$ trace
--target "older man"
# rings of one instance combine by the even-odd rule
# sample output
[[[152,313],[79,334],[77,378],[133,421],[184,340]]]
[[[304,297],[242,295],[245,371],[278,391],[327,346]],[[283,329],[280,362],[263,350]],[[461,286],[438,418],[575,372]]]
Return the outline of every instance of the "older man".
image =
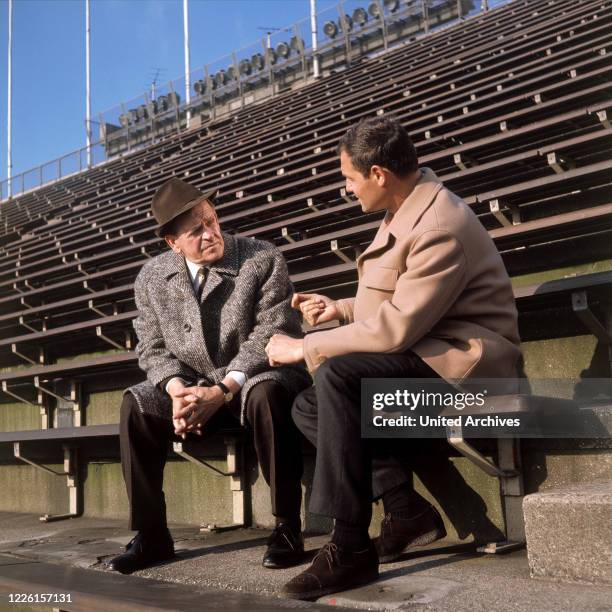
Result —
[[[332,541],[323,548],[310,567],[287,584],[285,593],[300,598],[311,598],[374,580],[378,574],[378,563],[392,561],[410,547],[429,543],[446,535],[439,513],[409,486],[410,475],[385,444],[383,449],[360,438],[360,380],[367,377],[460,379],[515,376],[520,354],[516,312],[511,285],[500,255],[485,229],[464,201],[444,187],[431,169],[419,168],[415,150],[406,131],[395,119],[375,118],[363,121],[346,132],[339,145],[341,171],[348,191],[358,196],[363,212],[387,211],[373,242],[358,259],[359,282],[356,297],[336,301],[320,295],[296,295],[293,302],[312,324],[338,320],[344,324],[334,329],[311,333],[304,340],[275,334],[267,348],[271,364],[290,364],[305,360],[311,371],[316,371],[315,386],[298,395],[293,410],[297,426],[318,447],[310,510],[336,519]],[[375,543],[368,538],[372,498],[382,497],[386,515]]]
[[[147,380],[126,390],[121,410],[120,429],[122,466],[130,503],[130,528],[139,531],[124,552],[109,563],[110,568],[126,574],[174,556],[173,542],[166,525],[166,508],[162,486],[168,441],[192,434],[204,435],[238,419],[252,431],[259,463],[271,491],[272,510],[277,522],[262,564],[270,568],[286,567],[299,562],[304,554],[300,518],[302,461],[299,433],[290,416],[294,395],[310,383],[306,369],[292,366],[273,371],[268,364],[264,348],[273,333],[300,334],[299,316],[290,307],[292,290],[283,256],[270,244],[222,233],[211,198],[213,192],[205,193],[174,177],[161,186],[153,198],[152,211],[158,225],[156,233],[163,238],[171,249],[144,264],[135,282],[135,298],[139,313],[134,325],[138,338],[139,366],[147,373]]]

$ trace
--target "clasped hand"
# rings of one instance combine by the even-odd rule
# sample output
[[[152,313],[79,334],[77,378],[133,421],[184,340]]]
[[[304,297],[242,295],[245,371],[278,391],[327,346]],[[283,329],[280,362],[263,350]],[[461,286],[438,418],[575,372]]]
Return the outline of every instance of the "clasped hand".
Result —
[[[202,435],[202,429],[205,425],[216,413],[220,407],[224,405],[224,394],[218,386],[204,387],[199,386],[185,387],[178,383],[169,392],[172,399],[173,422],[175,434],[179,435],[184,439],[189,432]]]

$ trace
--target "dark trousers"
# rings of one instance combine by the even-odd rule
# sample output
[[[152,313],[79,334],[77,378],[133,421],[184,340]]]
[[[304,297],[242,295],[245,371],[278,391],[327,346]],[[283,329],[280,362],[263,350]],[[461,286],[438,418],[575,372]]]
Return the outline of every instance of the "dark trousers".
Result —
[[[400,459],[396,442],[407,444],[407,440],[367,440],[361,438],[361,413],[360,402],[361,378],[426,378],[437,377],[436,373],[415,354],[410,352],[403,354],[353,353],[328,359],[317,370],[314,377],[315,385],[304,391],[295,398],[292,412],[296,425],[317,448],[316,463],[309,509],[315,513],[354,523],[369,524],[372,511],[372,500],[379,498],[386,491],[398,485],[411,481],[411,472]]]
[[[277,381],[263,381],[250,389],[246,406],[246,418],[253,435],[255,448],[263,475],[271,490],[272,513],[276,516],[290,518],[299,517],[301,502],[301,478],[303,470],[300,435],[291,418],[291,404],[295,396]],[[121,407],[120,438],[122,468],[130,504],[130,529],[141,530],[166,526],[166,508],[163,490],[163,473],[170,441],[182,441],[174,432],[172,422],[168,419],[142,414],[132,394],[126,394]],[[224,427],[236,427],[240,423],[226,408],[221,408],[213,418],[206,424],[202,438]],[[200,439],[193,434],[187,434],[193,439]]]

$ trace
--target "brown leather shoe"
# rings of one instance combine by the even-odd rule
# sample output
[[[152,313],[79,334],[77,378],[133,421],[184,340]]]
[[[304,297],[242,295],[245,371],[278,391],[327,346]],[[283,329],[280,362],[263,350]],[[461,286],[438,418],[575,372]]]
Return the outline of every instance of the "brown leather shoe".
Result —
[[[446,531],[441,517],[435,507],[431,506],[427,510],[411,519],[400,519],[388,513],[381,522],[380,536],[372,540],[377,550],[380,563],[390,563],[408,551],[431,543],[446,536]]]
[[[283,594],[294,599],[313,600],[328,594],[337,592],[369,583],[378,578],[378,560],[375,547],[371,541],[368,547],[362,551],[354,552],[341,548],[332,542],[328,542],[316,555],[311,566],[288,582],[283,589]]]

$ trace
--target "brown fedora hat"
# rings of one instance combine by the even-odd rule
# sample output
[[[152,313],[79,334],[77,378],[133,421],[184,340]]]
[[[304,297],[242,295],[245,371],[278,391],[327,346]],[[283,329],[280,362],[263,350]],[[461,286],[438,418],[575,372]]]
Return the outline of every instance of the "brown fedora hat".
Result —
[[[209,200],[217,192],[217,188],[204,192],[201,191],[189,184],[177,178],[172,178],[167,181],[158,189],[154,195],[151,208],[153,215],[159,226],[154,230],[157,236],[163,237],[168,224],[178,216],[194,207],[200,202],[204,200]]]

